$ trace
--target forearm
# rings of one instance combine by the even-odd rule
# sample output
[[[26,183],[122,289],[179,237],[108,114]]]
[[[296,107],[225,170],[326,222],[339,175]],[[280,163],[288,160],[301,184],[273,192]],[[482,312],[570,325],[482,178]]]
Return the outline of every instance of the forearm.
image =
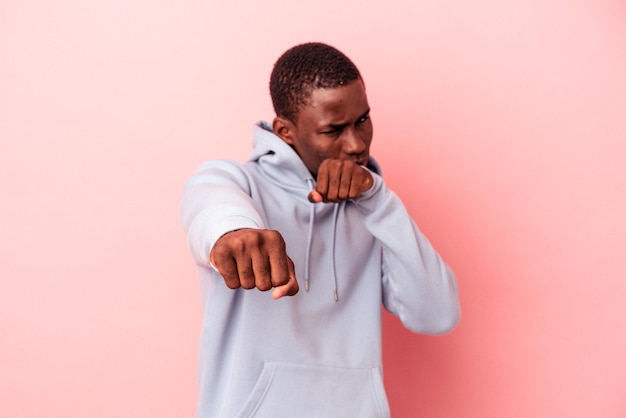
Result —
[[[263,222],[249,196],[249,189],[248,180],[236,163],[225,161],[212,161],[202,165],[185,185],[181,214],[182,223],[187,233],[188,242],[194,261],[199,265],[208,266],[210,250],[218,239],[227,232],[244,228],[263,228]]]

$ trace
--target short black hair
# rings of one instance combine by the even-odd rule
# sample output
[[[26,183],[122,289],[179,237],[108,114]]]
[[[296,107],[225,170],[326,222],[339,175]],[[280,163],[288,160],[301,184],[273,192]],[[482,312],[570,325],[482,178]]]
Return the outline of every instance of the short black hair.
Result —
[[[294,122],[300,107],[307,104],[313,90],[317,89],[334,88],[345,85],[355,80],[362,78],[355,64],[344,54],[335,48],[326,44],[317,42],[311,42],[294,46],[285,52],[275,63],[270,78],[270,93],[274,109],[277,116],[284,117]]]

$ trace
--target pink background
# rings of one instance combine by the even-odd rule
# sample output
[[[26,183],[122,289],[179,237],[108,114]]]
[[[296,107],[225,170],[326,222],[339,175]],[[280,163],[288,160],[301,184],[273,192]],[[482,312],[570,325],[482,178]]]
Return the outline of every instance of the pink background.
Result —
[[[0,413],[1,417],[188,417],[194,414],[197,394],[196,361],[201,312],[198,281],[178,218],[182,184],[203,159],[228,157],[243,161],[250,151],[251,123],[273,117],[266,86],[273,62],[284,50],[298,42],[318,40],[333,44],[353,58],[365,76],[375,127],[373,151],[383,165],[388,184],[403,198],[416,221],[458,274],[463,313],[461,324],[447,337],[428,337],[408,333],[394,317],[385,316],[385,378],[394,417],[626,417],[626,255],[626,5],[619,0],[335,1],[293,1],[1,0],[0,7]]]

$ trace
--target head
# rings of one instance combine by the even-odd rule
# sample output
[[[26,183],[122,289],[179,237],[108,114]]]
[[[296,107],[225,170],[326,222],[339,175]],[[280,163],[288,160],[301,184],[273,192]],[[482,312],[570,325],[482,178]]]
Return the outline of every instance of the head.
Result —
[[[311,173],[315,176],[319,165],[325,158],[350,159],[362,164],[367,162],[372,135],[372,126],[364,83],[357,68],[348,57],[333,47],[319,43],[308,43],[292,47],[280,57],[274,66],[270,81],[270,91],[276,115],[273,125],[274,132],[286,142],[294,148]]]

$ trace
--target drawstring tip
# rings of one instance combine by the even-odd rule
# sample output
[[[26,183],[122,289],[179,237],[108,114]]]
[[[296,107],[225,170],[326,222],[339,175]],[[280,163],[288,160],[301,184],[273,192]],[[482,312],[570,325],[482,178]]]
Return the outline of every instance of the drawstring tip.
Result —
[[[338,302],[338,294],[337,289],[334,289],[333,294],[334,292],[334,296],[335,302]]]
[[[307,279],[309,278],[305,279],[305,291],[307,291],[308,293],[309,289],[309,279]]]

